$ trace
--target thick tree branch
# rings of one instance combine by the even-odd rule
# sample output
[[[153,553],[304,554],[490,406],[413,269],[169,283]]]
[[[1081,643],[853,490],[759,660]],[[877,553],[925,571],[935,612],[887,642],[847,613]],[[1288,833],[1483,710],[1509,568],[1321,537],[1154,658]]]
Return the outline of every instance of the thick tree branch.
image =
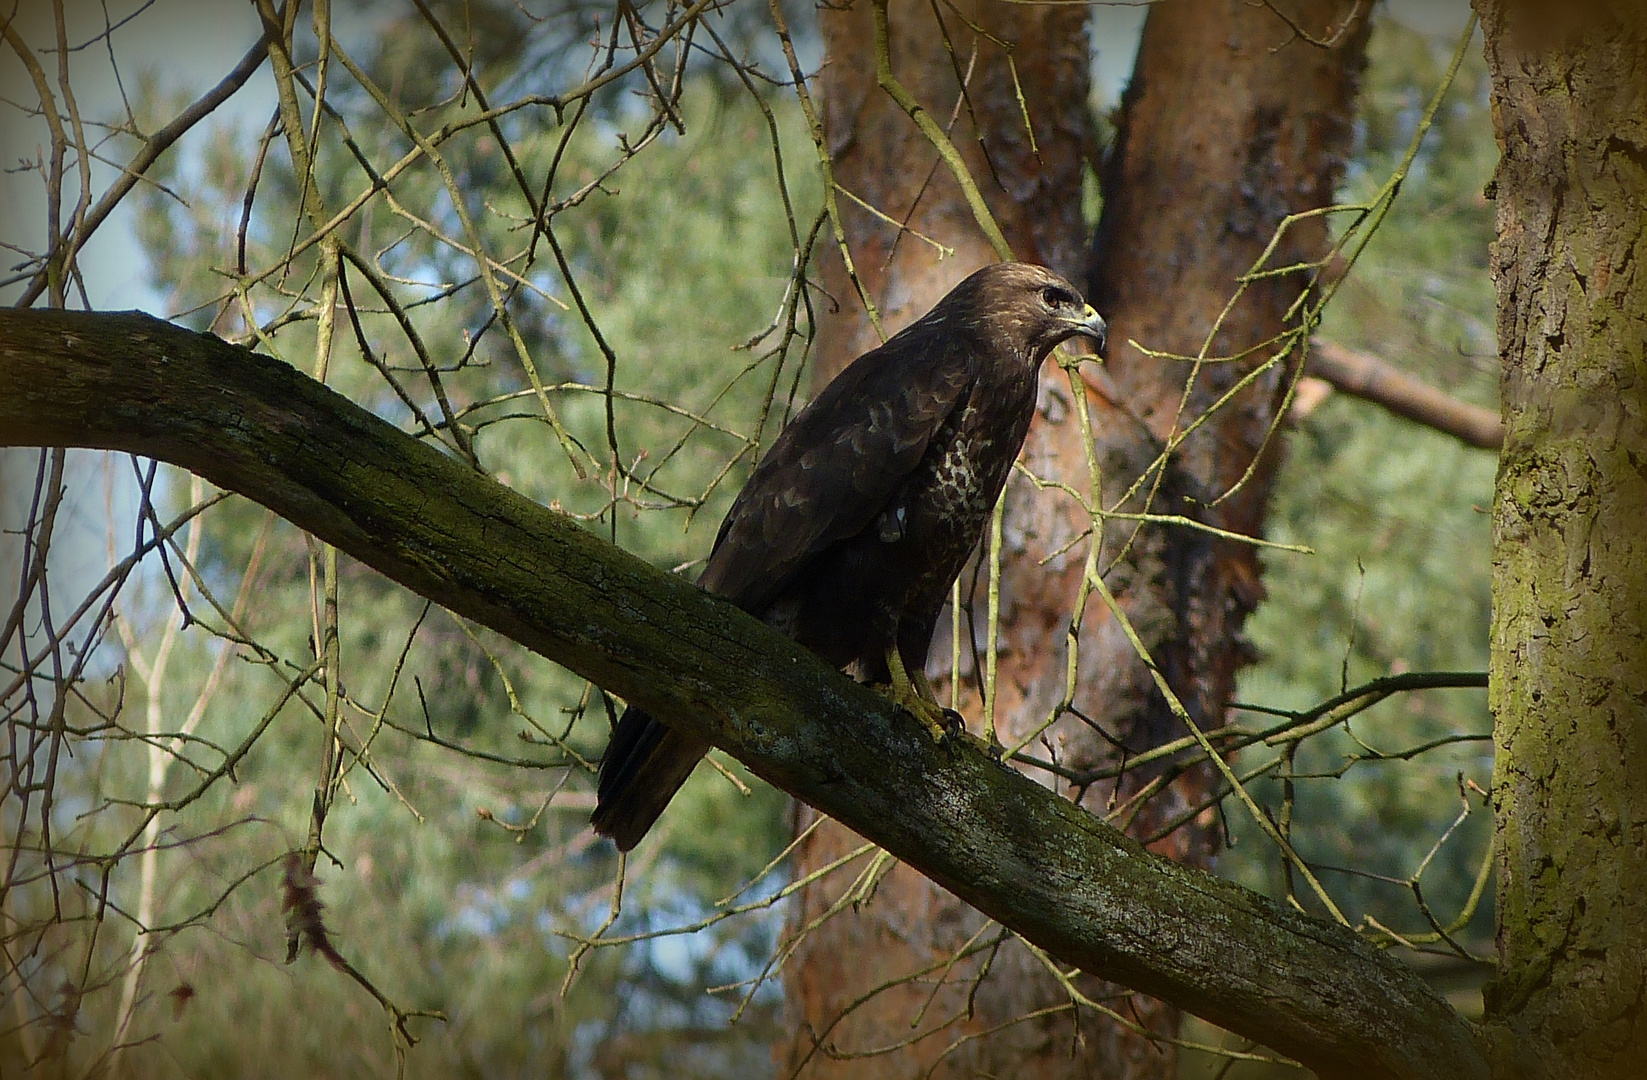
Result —
[[[1503,426],[1496,411],[1458,400],[1377,357],[1358,352],[1340,344],[1318,338],[1312,341],[1306,372],[1323,380],[1339,391],[1377,404],[1396,414],[1449,435],[1477,448],[1499,451],[1503,440]]]
[[[104,447],[163,459],[254,499],[420,594],[496,630],[738,757],[759,775],[845,823],[1059,959],[1146,992],[1293,1056],[1328,1077],[1486,1077],[1472,1028],[1409,969],[1355,936],[1216,877],[1160,859],[1058,795],[972,750],[940,748],[896,708],[727,603],[604,542],[571,521],[475,473],[468,465],[404,434],[282,362],[140,315],[3,310],[0,314],[0,445]]]

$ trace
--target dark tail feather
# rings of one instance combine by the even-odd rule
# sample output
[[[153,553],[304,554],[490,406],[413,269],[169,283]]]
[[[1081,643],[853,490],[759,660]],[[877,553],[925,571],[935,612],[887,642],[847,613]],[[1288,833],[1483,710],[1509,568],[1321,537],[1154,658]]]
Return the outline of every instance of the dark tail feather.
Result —
[[[612,838],[621,852],[631,850],[652,826],[710,746],[677,733],[637,708],[629,707],[619,719],[601,763],[596,809],[592,817],[592,825],[599,834]]]

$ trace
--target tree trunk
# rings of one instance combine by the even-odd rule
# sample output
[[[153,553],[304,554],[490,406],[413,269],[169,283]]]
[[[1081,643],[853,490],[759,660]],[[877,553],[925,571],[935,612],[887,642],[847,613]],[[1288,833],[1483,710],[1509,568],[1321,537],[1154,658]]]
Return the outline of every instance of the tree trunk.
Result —
[[[1330,204],[1346,147],[1368,26],[1358,18],[1331,50],[1296,41],[1275,13],[1234,0],[1213,6],[1170,0],[1152,7],[1104,188],[1106,209],[1088,288],[1112,326],[1112,379],[1097,374],[1088,400],[1107,508],[1150,463],[1168,436],[1206,408],[1252,365],[1225,364],[1202,371],[1184,417],[1176,416],[1188,366],[1147,359],[1123,344],[1131,336],[1153,348],[1193,354],[1285,214]],[[1176,1055],[1104,1019],[1062,1008],[1071,998],[1034,955],[1014,942],[950,964],[983,924],[974,911],[899,864],[865,897],[813,927],[851,888],[852,874],[824,878],[804,892],[791,931],[809,926],[789,970],[795,1041],[777,1049],[787,1072],[818,1076],[967,1075],[1175,1077]],[[1025,105],[1019,106],[1004,49],[950,18],[948,50],[926,4],[891,6],[892,71],[942,124],[957,105],[958,73],[973,72],[951,135],[1017,255],[1077,277],[1081,163],[1092,138],[1082,105],[1088,92],[1082,11],[1060,6],[963,8],[969,19],[1011,47]],[[859,278],[891,332],[919,315],[955,281],[993,256],[957,185],[912,121],[877,84],[871,11],[864,5],[822,14],[828,60],[821,81],[836,182],[958,254],[940,261],[931,245],[844,201],[842,218]],[[1110,521],[1098,566],[1131,547],[1110,583],[1196,720],[1218,723],[1245,654],[1238,630],[1261,593],[1253,549],[1183,529],[1135,528]],[[1083,575],[1089,514],[1072,498],[1016,478],[1008,488],[1001,578],[996,723],[1006,743],[1034,733],[1067,697],[1068,627]],[[1044,732],[1046,753],[1078,771],[1115,764],[1114,738],[1134,754],[1184,733],[1104,605],[1093,597],[1084,610],[1072,705],[1108,736],[1068,712]],[[1187,513],[1186,495],[1209,499],[1236,483],[1264,445],[1279,403],[1279,374],[1252,387],[1181,448],[1151,511]],[[1087,491],[1090,473],[1068,377],[1050,365],[1023,460],[1036,475]],[[1136,835],[1151,837],[1185,816],[1199,819],[1155,844],[1172,858],[1202,864],[1213,848],[1212,815],[1193,813],[1210,791],[1209,775],[1192,774],[1123,819]],[[821,317],[823,380],[877,340],[837,252],[825,256],[823,280],[840,305]],[[1248,291],[1213,347],[1226,352],[1273,337],[1305,280],[1294,275]],[[1234,496],[1199,517],[1228,530],[1260,533],[1271,461]],[[974,655],[986,660],[985,589],[972,593],[972,634],[962,633],[962,711],[981,728]],[[1177,1011],[1085,978],[1080,989],[1165,1035],[1177,1032]],[[825,866],[862,842],[826,820],[801,845],[799,873]],[[1324,38],[1352,12],[1348,2],[1313,0],[1282,8],[1302,27]],[[1318,257],[1326,248],[1321,222],[1295,229],[1270,265]],[[1095,813],[1135,793],[1156,774],[1131,773],[1118,792],[1109,781],[1075,793]],[[952,641],[943,618],[929,671],[944,688]]]
[[[1498,238],[1493,250],[1506,433],[1494,507],[1494,617],[1490,701],[1495,716],[1500,976],[1487,989],[1487,1016],[1504,1076],[1637,1077],[1647,1051],[1647,538],[1647,245],[1647,8],[1628,2],[1548,6],[1524,0],[1480,0],[1501,161],[1496,178]]]

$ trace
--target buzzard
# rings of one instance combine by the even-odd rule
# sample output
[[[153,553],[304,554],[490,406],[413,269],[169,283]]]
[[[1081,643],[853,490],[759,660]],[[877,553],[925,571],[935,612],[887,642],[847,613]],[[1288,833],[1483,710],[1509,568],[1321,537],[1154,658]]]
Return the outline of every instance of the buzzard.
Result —
[[[777,437],[724,519],[699,582],[863,681],[891,687],[892,696],[937,734],[942,732],[943,714],[923,673],[934,626],[953,583],[978,541],[1027,433],[1036,403],[1039,367],[1056,345],[1076,335],[1093,339],[1102,352],[1106,323],[1066,280],[1040,266],[1002,262],[977,271],[951,290],[928,314],[850,364]],[[643,837],[709,747],[630,706],[617,723],[601,765],[593,826],[627,852]]]

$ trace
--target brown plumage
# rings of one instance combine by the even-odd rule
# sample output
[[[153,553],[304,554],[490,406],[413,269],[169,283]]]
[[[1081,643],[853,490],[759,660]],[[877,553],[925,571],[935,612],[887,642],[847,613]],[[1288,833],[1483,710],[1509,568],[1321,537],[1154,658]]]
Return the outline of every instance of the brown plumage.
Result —
[[[977,543],[1026,435],[1035,407],[1039,366],[1056,345],[1077,334],[1104,343],[1104,322],[1067,281],[1039,266],[1007,262],[983,268],[956,286],[929,313],[847,367],[779,435],[728,512],[699,582],[865,682],[889,682],[888,650],[894,643],[908,672],[923,670],[933,629],[954,580]],[[593,826],[626,851],[639,842],[709,747],[631,707],[620,718],[602,762]]]

